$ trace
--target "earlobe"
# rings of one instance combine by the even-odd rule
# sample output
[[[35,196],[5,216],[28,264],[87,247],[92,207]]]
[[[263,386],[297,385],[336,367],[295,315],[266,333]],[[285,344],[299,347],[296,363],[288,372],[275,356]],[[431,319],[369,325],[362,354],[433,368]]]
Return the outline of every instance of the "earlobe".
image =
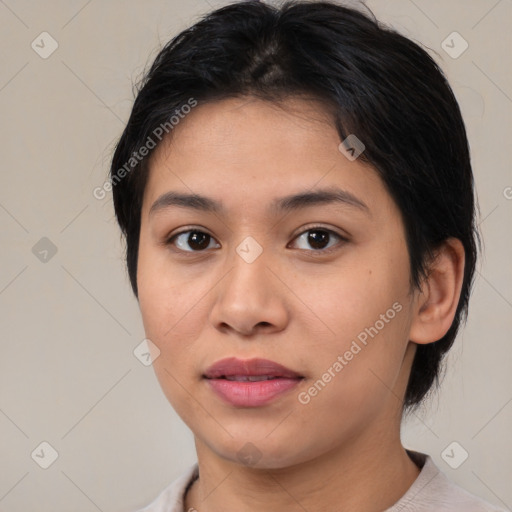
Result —
[[[428,276],[423,282],[420,290],[418,290],[414,304],[414,317],[412,321],[409,336],[410,341],[420,344],[425,344],[437,341],[443,337],[451,326],[458,306],[464,275],[465,253],[464,248],[460,240],[455,238],[449,238],[437,249],[435,259],[430,263]]]

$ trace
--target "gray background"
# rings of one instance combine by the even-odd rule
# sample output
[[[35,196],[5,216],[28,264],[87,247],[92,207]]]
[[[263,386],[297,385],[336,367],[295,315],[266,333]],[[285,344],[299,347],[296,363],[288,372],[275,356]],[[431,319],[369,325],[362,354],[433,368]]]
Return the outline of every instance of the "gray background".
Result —
[[[113,146],[128,117],[133,99],[131,86],[165,41],[210,9],[228,3],[214,0],[90,1],[56,1],[0,0],[0,63],[1,153],[0,223],[1,227],[0,310],[2,328],[0,370],[0,511],[80,512],[133,510],[147,503],[196,460],[192,435],[171,408],[160,389],[151,367],[144,366],[132,353],[144,337],[137,304],[131,293],[123,264],[123,248],[114,218],[111,199],[96,200],[91,191],[104,182]],[[468,130],[481,213],[480,220],[486,254],[478,269],[468,324],[459,336],[448,361],[449,369],[440,394],[403,426],[404,445],[430,454],[449,477],[473,492],[502,507],[512,508],[512,444],[512,389],[510,376],[512,315],[512,246],[509,223],[512,218],[512,178],[509,152],[511,131],[512,89],[510,66],[512,2],[508,0],[399,0],[367,2],[379,19],[434,50],[432,54],[447,74],[463,110]],[[440,45],[455,30],[470,44],[462,55],[453,59]],[[466,450],[470,456],[455,470],[444,461],[442,454],[456,440],[452,460],[460,460]],[[51,50],[51,40],[40,33],[47,32],[59,43],[55,52],[43,59],[31,46],[34,40],[39,53]],[[46,470],[39,467],[52,456],[44,440],[58,452],[58,458]],[[462,40],[448,39],[452,54],[461,50]]]

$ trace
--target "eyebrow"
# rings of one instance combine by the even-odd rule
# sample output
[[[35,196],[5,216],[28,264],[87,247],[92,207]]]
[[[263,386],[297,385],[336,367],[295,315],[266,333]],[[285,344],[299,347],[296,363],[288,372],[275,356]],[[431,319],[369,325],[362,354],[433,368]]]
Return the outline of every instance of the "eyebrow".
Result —
[[[306,191],[290,195],[275,199],[271,202],[269,208],[272,213],[276,214],[294,211],[313,206],[331,204],[341,204],[355,208],[370,215],[370,209],[363,201],[348,191],[334,187],[310,191]],[[224,211],[223,204],[215,199],[197,194],[180,193],[175,191],[169,191],[160,196],[152,205],[149,212],[150,216],[157,212],[173,206],[183,208],[192,209],[198,211],[216,213],[221,213]]]

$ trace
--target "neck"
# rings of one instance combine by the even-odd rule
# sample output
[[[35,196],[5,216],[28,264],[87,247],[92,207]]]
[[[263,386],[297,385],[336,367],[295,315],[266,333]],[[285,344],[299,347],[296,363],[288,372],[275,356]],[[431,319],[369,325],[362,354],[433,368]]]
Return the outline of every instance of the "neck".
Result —
[[[399,439],[398,433],[392,441],[381,428],[366,432],[357,439],[352,440],[345,446],[334,449],[312,460],[284,468],[251,468],[219,457],[196,438],[196,444],[200,477],[186,495],[185,510],[195,509],[200,512],[265,512],[273,510],[328,512],[332,510],[378,512],[390,507],[402,497],[418,476],[419,469],[408,456]]]

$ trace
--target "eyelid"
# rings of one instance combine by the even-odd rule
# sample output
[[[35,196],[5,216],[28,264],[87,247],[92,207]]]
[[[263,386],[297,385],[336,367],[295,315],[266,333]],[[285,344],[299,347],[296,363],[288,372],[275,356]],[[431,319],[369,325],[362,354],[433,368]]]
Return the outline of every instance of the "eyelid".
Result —
[[[311,231],[316,229],[325,231],[335,235],[340,238],[348,241],[348,234],[345,235],[340,233],[333,228],[324,225],[318,224],[310,224],[301,227],[297,234],[292,235],[294,240],[296,238],[300,235],[308,231]]]
[[[216,238],[211,235],[207,229],[199,225],[190,225],[188,226],[183,226],[180,230],[165,237],[166,241],[166,242],[180,235],[181,234],[186,233],[191,231],[195,231],[207,234],[213,238]]]

